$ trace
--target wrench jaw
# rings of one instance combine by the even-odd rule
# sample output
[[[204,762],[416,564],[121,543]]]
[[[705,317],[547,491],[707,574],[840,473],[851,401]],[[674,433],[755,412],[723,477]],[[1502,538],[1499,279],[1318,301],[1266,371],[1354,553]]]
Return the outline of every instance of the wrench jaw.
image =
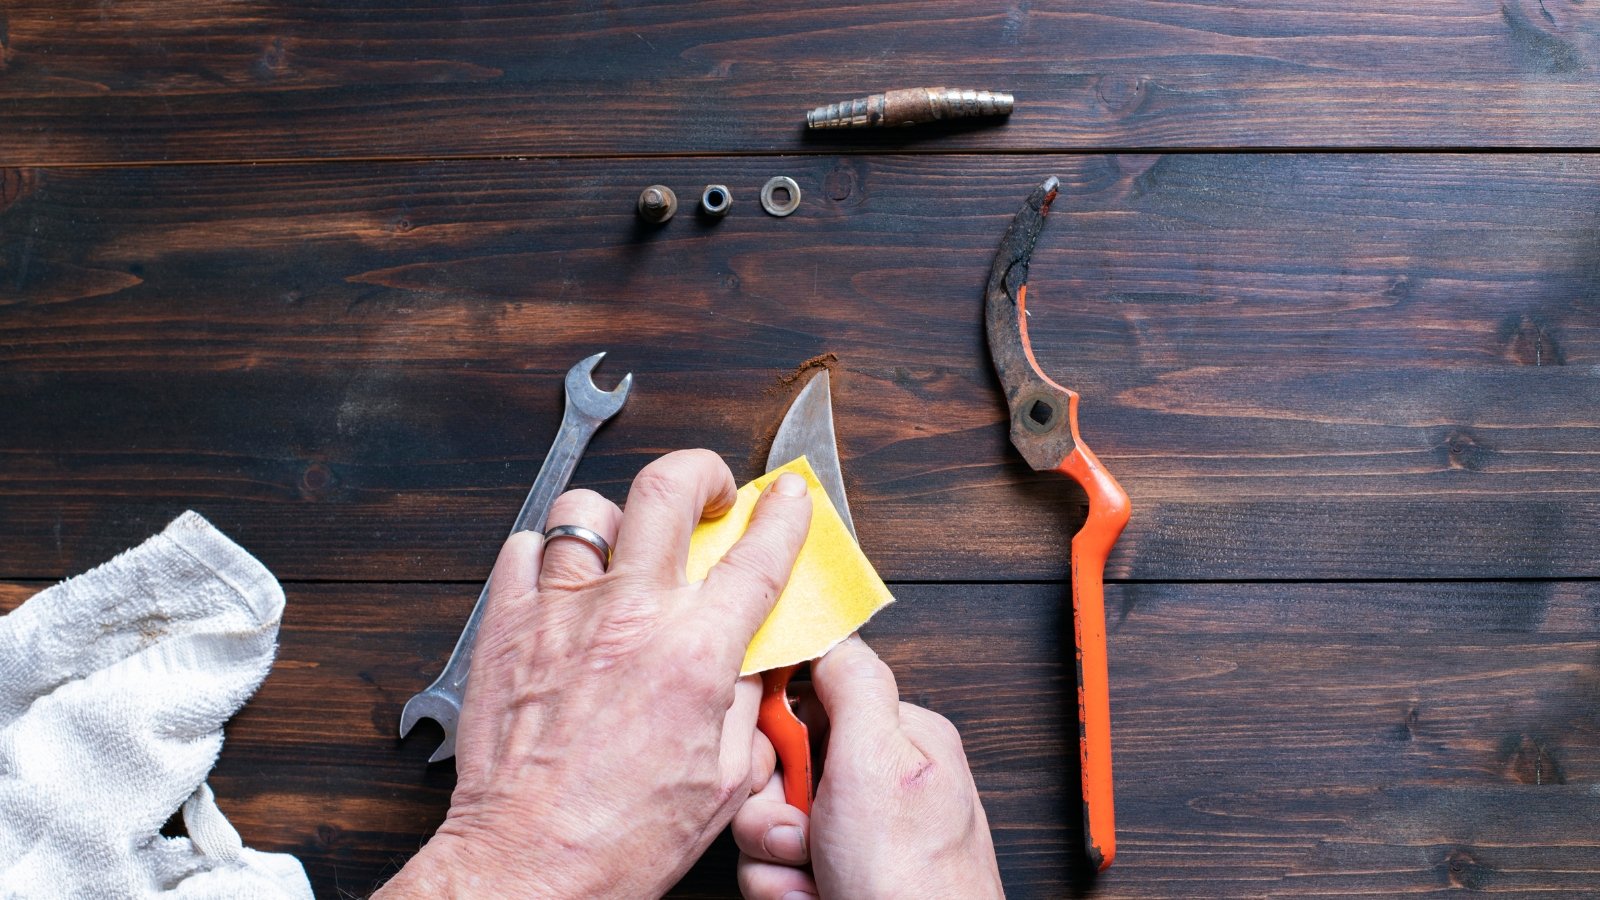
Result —
[[[459,704],[455,699],[441,692],[425,691],[415,695],[408,700],[402,711],[398,736],[403,740],[418,722],[425,718],[434,720],[441,727],[445,739],[429,758],[430,764],[453,757],[455,753],[456,733],[460,712]]]
[[[592,373],[607,353],[603,351],[580,361],[569,370],[565,379],[565,390],[569,405],[582,414],[598,422],[607,420],[621,409],[627,398],[632,382],[632,373],[626,374],[612,391],[601,390],[593,381]]]

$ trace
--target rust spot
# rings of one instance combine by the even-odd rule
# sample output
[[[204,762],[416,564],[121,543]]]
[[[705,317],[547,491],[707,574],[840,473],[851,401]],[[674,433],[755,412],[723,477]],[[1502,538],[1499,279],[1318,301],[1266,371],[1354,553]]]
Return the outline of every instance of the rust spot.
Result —
[[[832,352],[826,352],[812,357],[804,361],[791,372],[780,377],[777,383],[766,391],[769,395],[783,392],[805,379],[815,370],[820,369],[834,370],[838,364],[838,356]]]
[[[765,390],[763,395],[770,399],[782,397],[786,398],[800,382],[808,379],[809,374],[818,369],[837,371],[838,363],[837,355],[832,352],[824,352],[806,360],[790,372],[780,376],[776,382]],[[749,470],[760,473],[765,471],[766,460],[787,406],[787,401],[783,406],[757,412],[756,420],[764,423],[761,430],[755,437],[748,463]]]

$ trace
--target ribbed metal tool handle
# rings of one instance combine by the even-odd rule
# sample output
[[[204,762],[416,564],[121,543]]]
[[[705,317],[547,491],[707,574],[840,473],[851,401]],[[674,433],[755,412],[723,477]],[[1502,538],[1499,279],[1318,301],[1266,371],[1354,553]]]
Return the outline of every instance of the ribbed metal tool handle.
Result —
[[[1013,111],[1014,99],[1010,93],[976,90],[935,87],[896,90],[818,107],[807,114],[808,129],[855,128],[906,125],[953,119],[1007,116]]]

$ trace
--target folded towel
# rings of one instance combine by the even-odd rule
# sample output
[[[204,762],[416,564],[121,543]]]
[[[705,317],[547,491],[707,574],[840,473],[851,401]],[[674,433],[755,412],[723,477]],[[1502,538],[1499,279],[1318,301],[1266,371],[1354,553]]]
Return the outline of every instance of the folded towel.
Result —
[[[0,898],[312,898],[303,868],[294,857],[245,849],[204,782],[221,749],[223,724],[250,696],[270,669],[285,596],[266,568],[194,512],[187,512],[150,540],[89,572],[49,588],[0,619]],[[158,832],[180,806],[188,837],[167,838]]]

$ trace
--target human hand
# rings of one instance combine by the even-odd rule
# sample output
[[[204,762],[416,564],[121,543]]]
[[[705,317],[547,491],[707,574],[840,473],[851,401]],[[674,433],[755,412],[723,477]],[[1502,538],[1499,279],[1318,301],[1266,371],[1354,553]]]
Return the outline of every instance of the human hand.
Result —
[[[721,459],[707,451],[682,451],[648,464],[633,482],[624,512],[594,492],[570,491],[555,502],[549,522],[590,527],[615,547],[609,570],[593,548],[573,539],[543,544],[538,534],[518,533],[505,544],[495,568],[458,731],[457,782],[448,816],[434,837],[380,893],[385,897],[657,897],[678,880],[754,790],[767,782],[774,766],[772,746],[755,729],[761,689],[760,677],[738,678],[746,646],[777,600],[808,531],[811,506],[803,478],[785,474],[760,498],[745,534],[701,583],[685,583],[685,563],[690,534],[702,516],[717,516],[734,504],[735,480]]]
[[[738,868],[739,887],[748,900],[795,900],[794,892],[822,897],[913,898],[944,897],[975,898],[1004,897],[987,820],[955,728],[944,716],[899,700],[895,678],[886,664],[858,637],[853,635],[812,665],[812,683],[828,721],[824,764],[810,818],[785,802],[778,773],[740,808],[733,821],[733,836],[741,852]]]

